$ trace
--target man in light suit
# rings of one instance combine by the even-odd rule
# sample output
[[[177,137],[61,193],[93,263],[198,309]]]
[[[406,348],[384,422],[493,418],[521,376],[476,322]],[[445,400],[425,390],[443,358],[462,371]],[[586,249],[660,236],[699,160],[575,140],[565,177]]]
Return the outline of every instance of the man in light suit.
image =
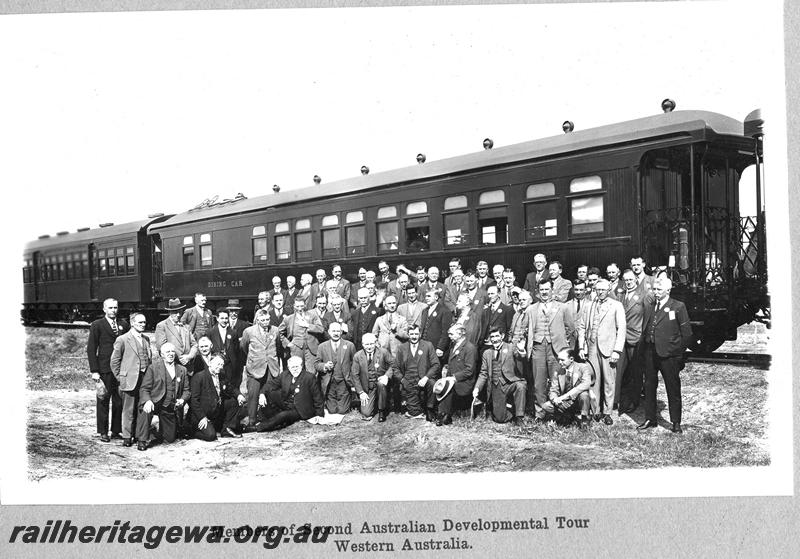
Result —
[[[408,339],[408,325],[404,317],[396,312],[397,304],[396,296],[389,294],[384,300],[384,305],[385,313],[379,317],[375,322],[372,333],[377,336],[379,347],[388,350],[390,354],[393,358],[400,344],[404,342]]]
[[[292,275],[288,275],[286,278],[287,289],[285,290],[284,297],[284,308],[293,308],[294,302],[299,290],[296,284],[296,278]]]
[[[378,316],[383,313],[383,309],[379,309],[369,302],[370,295],[368,288],[360,288],[358,291],[358,307],[351,313],[348,328],[349,334],[358,351],[364,333],[371,333]]]
[[[451,425],[453,411],[468,407],[476,379],[475,373],[477,362],[477,350],[475,345],[465,338],[466,331],[463,325],[456,323],[447,331],[451,341],[447,363],[442,369],[443,378],[450,377],[455,378],[455,383],[449,392],[439,400],[436,426]]]
[[[367,270],[362,266],[358,271],[358,281],[351,283],[350,290],[350,299],[349,297],[350,310],[356,309],[359,305],[358,292],[361,289],[366,288],[367,280]]]
[[[204,293],[198,291],[194,296],[195,302],[195,306],[187,309],[183,314],[180,321],[185,324],[189,331],[196,340],[205,335],[207,331],[214,325],[214,320],[212,312],[206,306],[207,299]]]
[[[521,424],[525,412],[526,386],[526,381],[517,375],[517,361],[514,357],[514,348],[509,344],[503,342],[504,336],[498,329],[493,329],[489,335],[491,347],[483,352],[481,362],[480,374],[472,392],[473,398],[479,398],[481,391],[485,386],[487,393],[487,406],[490,399],[493,420],[498,423],[506,423],[512,420],[515,425]],[[507,403],[513,403],[512,411],[507,407]]]
[[[533,295],[535,299],[538,297],[538,286],[540,282],[548,277],[548,273],[546,270],[547,260],[544,254],[539,253],[534,256],[533,262],[534,264],[534,270],[526,275],[526,279],[523,285],[523,289],[528,291]]]
[[[619,414],[630,413],[638,407],[640,401],[644,377],[644,368],[642,359],[641,342],[643,328],[644,308],[653,305],[654,297],[648,292],[642,297],[642,291],[638,287],[635,276],[632,270],[628,269],[623,272],[622,282],[627,290],[619,299],[625,309],[626,323],[626,339],[624,349],[617,364],[617,382],[615,392],[615,399],[618,406]]]
[[[590,390],[592,382],[592,369],[588,363],[575,363],[574,358],[574,352],[571,348],[561,351],[558,356],[560,366],[555,376],[550,379],[550,390],[549,399],[542,407],[547,415],[553,415],[557,423],[564,425],[571,424],[576,415],[580,414],[580,426],[584,427],[590,425]]]
[[[440,371],[440,364],[433,344],[421,338],[420,329],[412,325],[408,331],[409,341],[400,345],[391,370],[390,377],[399,379],[401,394],[407,405],[406,417],[416,419],[425,417],[429,422],[435,420],[435,398],[433,392],[433,386],[438,378]]]
[[[329,324],[328,334],[330,339],[325,341],[318,346],[314,367],[327,410],[333,414],[344,414],[349,412],[351,407],[351,389],[353,385],[351,378],[352,361],[356,351],[353,343],[342,338],[342,327],[337,321]]]
[[[460,268],[456,268],[448,279],[450,281],[445,283],[444,299],[443,303],[451,312],[455,310],[458,296],[465,291],[464,282],[464,272]]]
[[[630,266],[636,278],[638,287],[643,290],[642,295],[648,292],[652,292],[654,288],[654,277],[645,273],[645,261],[643,257],[638,255],[631,258],[630,262]]]
[[[359,410],[364,419],[370,419],[377,413],[379,422],[385,422],[389,412],[389,386],[392,358],[387,351],[377,346],[377,340],[374,334],[367,333],[362,336],[362,349],[356,352],[353,358],[351,368],[351,381],[359,398]]]
[[[573,287],[572,282],[562,276],[563,268],[560,262],[554,261],[549,264],[548,270],[550,279],[552,280],[553,288],[552,300],[558,301],[564,303],[568,300],[571,291]]]
[[[131,329],[125,334],[116,338],[110,361],[111,369],[118,382],[123,404],[121,419],[123,446],[130,447],[133,443],[132,439],[137,419],[140,386],[145,372],[152,361],[152,351],[149,339],[143,335],[146,325],[146,317],[140,313],[135,313],[131,318]]]
[[[670,297],[672,283],[667,277],[659,277],[654,284],[655,305],[645,305],[643,321],[643,341],[645,368],[645,421],[637,428],[641,430],[657,427],[657,400],[658,370],[664,379],[673,433],[681,433],[682,404],[681,389],[679,374],[683,366],[683,355],[692,338],[692,331],[687,311],[683,303]]]
[[[103,302],[104,317],[91,323],[87,344],[87,353],[91,375],[97,386],[96,411],[97,431],[102,442],[110,442],[109,429],[109,406],[111,410],[111,434],[119,438],[121,430],[122,399],[119,393],[117,380],[111,370],[110,359],[116,338],[129,330],[129,325],[124,321],[117,319],[118,303],[116,299],[110,298]]]
[[[167,318],[156,325],[155,334],[155,340],[156,350],[159,351],[162,345],[167,342],[171,343],[175,347],[180,364],[187,368],[188,371],[193,372],[192,365],[192,361],[197,353],[197,344],[196,340],[185,325],[181,323],[179,319],[181,311],[186,307],[176,298],[170,299],[166,308],[168,314]]]
[[[578,325],[579,354],[590,363],[595,372],[595,382],[592,388],[594,395],[593,410],[596,422],[602,419],[607,426],[614,422],[610,415],[613,406],[616,383],[617,363],[623,351],[626,337],[626,324],[624,307],[620,302],[608,297],[609,289],[609,282],[601,278],[595,285],[596,298],[587,311],[583,319]]]
[[[266,395],[267,391],[266,386],[267,380],[271,377],[277,377],[282,373],[277,349],[281,337],[277,327],[270,326],[268,312],[262,309],[256,313],[256,324],[246,329],[241,339],[240,345],[244,356],[245,365],[242,375],[242,379],[239,391],[245,398],[249,422],[248,427],[252,430],[256,423],[258,408],[266,406],[267,402]]]
[[[335,264],[332,268],[332,273],[333,279],[331,280],[336,282],[335,291],[343,300],[345,309],[348,310],[351,288],[351,284],[342,277],[342,269],[339,264]]]
[[[318,335],[323,335],[323,327],[321,318],[317,312],[306,312],[304,303],[300,300],[296,300],[293,314],[286,316],[278,329],[280,333],[282,346],[291,355],[296,355],[302,357],[305,363],[305,370],[313,372],[319,341]]]
[[[574,359],[579,362],[583,362],[578,355],[579,348],[577,326],[581,318],[585,313],[591,302],[585,297],[586,293],[586,285],[584,281],[580,280],[576,280],[573,286],[573,298],[568,300],[565,304],[565,313],[569,327],[567,331],[567,337],[568,347],[574,351]]]
[[[542,405],[548,400],[547,387],[548,379],[554,375],[558,366],[557,356],[560,351],[568,348],[567,341],[567,332],[572,326],[567,316],[564,303],[552,300],[552,281],[548,277],[538,284],[538,302],[527,308],[528,318],[527,356],[531,361],[533,386],[528,386],[528,392],[527,397],[534,402],[528,402],[529,409],[532,405],[537,420],[543,420],[544,416]]]
[[[410,283],[405,286],[406,302],[399,305],[397,311],[406,321],[408,325],[415,324],[420,327],[420,320],[422,312],[426,307],[426,305],[418,300],[418,294],[417,290],[413,284]]]
[[[306,301],[307,307],[310,308],[312,304],[320,294],[325,294],[327,297],[327,291],[326,287],[327,277],[325,270],[320,268],[315,271],[316,282],[311,286],[310,297],[310,301]]]
[[[176,361],[176,352],[174,346],[167,342],[160,348],[161,359],[153,362],[147,369],[142,380],[139,394],[140,408],[136,427],[137,449],[144,452],[148,447],[150,436],[150,428],[153,415],[159,415],[159,438],[166,443],[172,443],[177,439],[179,418],[183,413],[183,406],[190,398],[189,379],[186,369]]]

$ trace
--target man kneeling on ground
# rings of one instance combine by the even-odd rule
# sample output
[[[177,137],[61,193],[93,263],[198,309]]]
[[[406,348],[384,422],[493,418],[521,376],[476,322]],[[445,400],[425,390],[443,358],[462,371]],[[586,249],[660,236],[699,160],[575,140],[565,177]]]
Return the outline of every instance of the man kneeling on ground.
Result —
[[[268,400],[269,404],[267,414],[269,418],[256,424],[256,431],[260,432],[277,430],[287,427],[300,420],[306,420],[316,416],[324,416],[322,393],[314,375],[309,372],[303,370],[303,359],[298,356],[291,356],[288,361],[288,371],[284,371],[279,377],[272,377],[268,380],[267,387]]]
[[[176,361],[176,350],[173,344],[167,342],[162,345],[160,352],[162,359],[154,362],[146,369],[140,389],[140,408],[136,427],[137,449],[144,452],[147,448],[150,435],[150,428],[153,415],[159,415],[159,438],[166,443],[173,443],[177,437],[177,430],[178,416],[183,414],[183,406],[190,396],[188,379],[186,368]]]
[[[190,410],[191,424],[195,429],[195,438],[207,441],[215,441],[218,436],[239,438],[242,436],[236,430],[240,416],[244,416],[246,412],[244,408],[240,408],[240,403],[227,376],[223,371],[225,361],[221,355],[217,354],[210,359],[209,367],[194,374],[191,380],[191,405]]]
[[[581,428],[589,424],[590,398],[590,390],[592,382],[592,369],[590,363],[578,363],[574,361],[574,350],[566,349],[559,352],[557,356],[560,366],[550,380],[549,400],[542,405],[543,412],[553,416],[558,424],[570,425],[577,414],[580,413]]]

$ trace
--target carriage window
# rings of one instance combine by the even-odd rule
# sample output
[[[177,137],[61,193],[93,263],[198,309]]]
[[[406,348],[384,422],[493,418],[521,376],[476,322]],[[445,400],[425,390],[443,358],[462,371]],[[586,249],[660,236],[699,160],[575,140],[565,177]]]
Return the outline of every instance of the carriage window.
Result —
[[[430,246],[430,230],[428,217],[407,219],[405,224],[406,244],[406,252],[421,252],[429,250]]]
[[[480,240],[483,245],[508,244],[508,230],[507,207],[503,206],[478,210],[478,225],[480,233]],[[479,197],[479,204],[483,205],[505,203],[505,195],[503,190],[495,190],[481,193]]]
[[[275,227],[275,233],[281,233],[288,232],[289,230],[289,223],[287,222],[280,222],[282,223],[277,223]]]
[[[378,209],[377,218],[380,219],[396,217],[397,215],[397,210],[395,206],[389,206],[387,207],[383,207]]]
[[[479,197],[479,205],[485,205],[501,203],[505,203],[505,196],[503,190],[495,190],[481,193]]]
[[[357,225],[355,226],[350,226],[345,228],[345,238],[347,253],[349,255],[364,255],[366,246],[365,237],[365,225]]]
[[[542,183],[538,184],[529,185],[526,190],[526,198],[538,198],[550,196],[555,196],[555,187],[554,183]]]
[[[327,216],[323,216],[321,223],[322,227],[327,227],[338,226],[339,222],[338,219],[338,215],[329,215]]]
[[[311,228],[311,223],[310,219],[304,218],[306,219],[301,219],[296,221],[295,226],[295,230],[306,230]]]
[[[444,234],[446,241],[446,246],[450,246],[467,244],[469,240],[469,212],[458,212],[444,215]]]
[[[406,215],[410,215],[423,214],[428,212],[427,203],[423,201],[416,201],[408,204],[406,208]]]
[[[132,275],[136,274],[135,267],[135,260],[134,247],[130,246],[126,248],[126,254],[127,274]]]
[[[109,249],[107,255],[108,272],[108,276],[114,276],[117,274],[116,267],[116,257],[114,249]]]
[[[104,277],[108,275],[107,263],[106,256],[106,252],[107,251],[103,250],[98,251],[98,255],[97,272],[100,277]]]
[[[66,264],[65,269],[66,275],[66,279],[73,279],[73,254],[66,254]]]
[[[182,258],[183,270],[193,270],[195,258],[194,257],[194,241],[192,236],[185,236],[183,239],[183,251]]]
[[[121,276],[126,274],[124,248],[117,248],[116,252],[117,274]]]
[[[274,237],[275,247],[275,257],[278,261],[290,259],[290,239],[289,235],[277,235]],[[276,229],[277,232],[277,226]]]
[[[449,197],[444,200],[444,210],[449,210],[468,207],[467,196],[462,195],[458,196]]]
[[[81,278],[89,278],[89,258],[88,253],[82,253],[82,261]]]
[[[530,241],[550,237],[557,236],[558,232],[557,227],[557,200],[542,202],[525,204],[526,230],[526,241]]]
[[[593,233],[603,233],[604,226],[603,196],[593,196],[574,199],[570,201],[570,233],[575,235]]]
[[[391,222],[381,223],[377,224],[378,242],[378,252],[389,252],[398,250],[399,235],[398,234],[398,224],[395,220]]]
[[[296,261],[311,260],[313,255],[312,250],[312,236],[311,232],[295,233],[295,257]]]
[[[574,179],[570,182],[570,193],[575,193],[601,189],[602,187],[602,183],[601,176],[594,176],[582,177]]]
[[[363,211],[355,211],[353,212],[349,212],[346,214],[345,223],[349,224],[364,221]]]
[[[205,234],[200,234],[200,259],[201,267],[212,267],[212,247],[211,243],[212,241],[210,233]]]
[[[251,237],[252,251],[253,258],[252,259],[253,264],[266,264],[267,260],[267,249],[266,226],[257,226],[253,228]]]
[[[322,233],[323,257],[331,257],[340,255],[340,233],[338,228],[323,230]]]

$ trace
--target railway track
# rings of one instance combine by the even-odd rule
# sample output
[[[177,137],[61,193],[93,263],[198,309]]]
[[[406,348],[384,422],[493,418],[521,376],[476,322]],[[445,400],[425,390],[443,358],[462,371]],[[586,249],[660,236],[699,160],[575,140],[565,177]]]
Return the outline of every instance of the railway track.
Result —
[[[767,354],[745,353],[715,352],[702,354],[686,352],[686,362],[708,363],[727,364],[748,365],[760,368],[769,368],[771,361],[771,355]]]

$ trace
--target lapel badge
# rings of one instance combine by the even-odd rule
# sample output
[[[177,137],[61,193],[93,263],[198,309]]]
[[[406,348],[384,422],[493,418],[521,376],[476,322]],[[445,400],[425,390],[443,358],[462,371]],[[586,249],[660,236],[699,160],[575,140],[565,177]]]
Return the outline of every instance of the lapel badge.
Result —
[[[456,356],[459,355],[460,350],[456,350],[458,351],[455,351],[454,355]]]
[[[437,316],[437,314],[434,310],[434,313],[432,315],[433,317]]]
[[[498,306],[498,312],[497,310],[498,314],[499,314],[503,312],[502,308],[499,308]]]
[[[373,310],[372,309],[371,314],[375,315],[377,313],[375,312],[377,311]]]
[[[507,348],[503,348],[502,353],[505,353],[503,354],[507,353]]]
[[[669,313],[670,311],[671,310],[667,307],[664,307],[663,310],[665,313]]]
[[[422,356],[423,352],[420,350],[418,350],[418,356]]]
[[[299,387],[296,387],[294,391],[296,394],[299,393],[300,389]]]

